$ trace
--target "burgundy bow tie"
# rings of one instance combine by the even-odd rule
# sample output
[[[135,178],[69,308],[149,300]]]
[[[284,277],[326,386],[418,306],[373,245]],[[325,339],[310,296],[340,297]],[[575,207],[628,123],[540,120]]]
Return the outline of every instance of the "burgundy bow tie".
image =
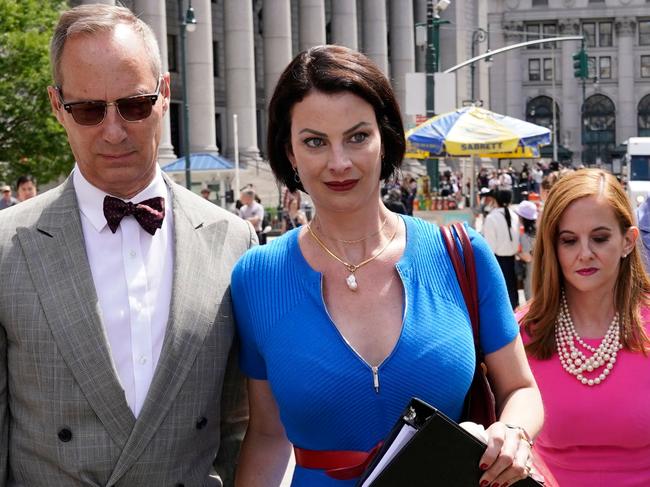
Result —
[[[123,217],[127,215],[133,215],[143,229],[152,235],[154,235],[157,229],[161,228],[164,217],[164,197],[156,197],[145,200],[139,203],[125,202],[120,199],[112,197],[107,195],[104,200],[103,207],[103,211],[109,227],[113,233],[115,233]]]

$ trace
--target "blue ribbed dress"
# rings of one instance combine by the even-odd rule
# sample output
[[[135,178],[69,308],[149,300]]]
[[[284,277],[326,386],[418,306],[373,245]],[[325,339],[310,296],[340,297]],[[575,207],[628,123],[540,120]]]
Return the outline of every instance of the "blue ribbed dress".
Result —
[[[472,378],[475,363],[471,327],[461,292],[438,227],[416,218],[403,216],[406,227],[406,248],[396,267],[402,281],[405,295],[403,328],[395,348],[379,367],[379,391],[374,390],[372,370],[344,339],[328,315],[321,292],[322,275],[311,268],[302,255],[298,241],[299,229],[291,231],[267,245],[250,249],[238,262],[232,274],[232,297],[241,344],[240,366],[250,378],[269,381],[289,440],[298,447],[313,450],[370,450],[387,434],[412,396],[416,396],[435,406],[453,419],[459,419],[464,399]],[[502,274],[492,252],[481,236],[469,228],[475,254],[479,291],[482,345],[486,354],[495,351],[514,340],[519,330],[509,302]],[[296,467],[291,487],[333,487],[354,486],[355,482],[334,480],[321,471]]]

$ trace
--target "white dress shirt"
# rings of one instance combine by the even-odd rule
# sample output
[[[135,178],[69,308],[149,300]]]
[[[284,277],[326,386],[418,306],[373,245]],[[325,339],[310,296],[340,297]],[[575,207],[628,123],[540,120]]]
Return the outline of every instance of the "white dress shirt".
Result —
[[[510,232],[509,234],[508,227],[503,208],[494,208],[486,217],[482,227],[482,232],[494,254],[498,256],[513,256],[518,252],[519,242],[519,219],[517,214],[511,209],[509,210],[511,218]]]
[[[85,246],[99,303],[102,321],[114,366],[125,393],[127,403],[137,418],[143,406],[161,351],[170,309],[173,271],[173,216],[170,194],[158,167],[153,181],[142,191],[130,200],[136,203],[159,195],[165,199],[165,216],[162,227],[152,235],[144,230],[131,214],[123,218],[115,234],[110,231],[103,213],[103,200],[107,194],[94,186],[85,179],[77,166],[73,173],[74,186],[80,210]]]

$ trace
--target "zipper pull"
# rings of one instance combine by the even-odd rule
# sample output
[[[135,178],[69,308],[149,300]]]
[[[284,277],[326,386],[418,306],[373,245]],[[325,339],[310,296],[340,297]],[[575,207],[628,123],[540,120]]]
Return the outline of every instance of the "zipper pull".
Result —
[[[373,385],[376,393],[379,393],[379,378],[378,367],[376,366],[372,366],[371,368],[373,375]]]

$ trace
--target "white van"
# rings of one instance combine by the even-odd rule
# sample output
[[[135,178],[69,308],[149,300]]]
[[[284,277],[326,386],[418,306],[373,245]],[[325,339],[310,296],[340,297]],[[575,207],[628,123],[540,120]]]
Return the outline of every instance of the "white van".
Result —
[[[650,137],[630,137],[627,143],[627,152],[625,157],[627,170],[627,189],[630,200],[634,208],[640,206],[650,194]]]

